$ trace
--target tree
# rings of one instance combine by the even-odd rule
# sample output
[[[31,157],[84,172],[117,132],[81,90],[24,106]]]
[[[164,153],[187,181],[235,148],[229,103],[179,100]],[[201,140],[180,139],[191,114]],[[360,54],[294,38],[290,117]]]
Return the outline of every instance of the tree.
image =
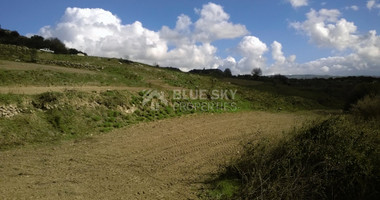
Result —
[[[262,71],[261,68],[254,68],[251,73],[254,78],[257,78],[262,75]]]
[[[228,68],[227,67],[224,71],[224,75],[228,77],[231,77],[232,75],[232,73],[230,69]]]
[[[28,44],[27,42],[29,48],[39,49],[44,48],[45,48],[44,43],[44,38],[40,36],[36,35],[33,36],[29,39]]]
[[[68,50],[69,55],[70,54],[74,54],[75,55],[79,53],[83,53],[77,50],[78,49],[71,48],[69,49]]]
[[[16,31],[11,31],[10,35],[14,38],[16,38],[20,37],[20,34]]]
[[[68,54],[68,51],[64,43],[59,40],[58,38],[50,38],[44,41],[49,45],[47,46],[57,54]]]
[[[286,76],[280,74],[276,74],[271,78],[275,81],[273,82],[278,82],[284,84],[289,84],[288,79]]]
[[[70,49],[66,48],[65,44],[57,38],[50,38],[46,39],[41,36],[35,35],[29,38],[21,35],[16,31],[12,31],[0,28],[0,44],[8,44],[21,46],[25,46],[29,48],[34,49],[48,48],[52,50],[56,53],[58,54],[79,53],[84,53],[82,54],[87,55],[86,53],[79,51],[75,49]],[[31,57],[35,58],[36,56],[32,52]],[[31,59],[32,61],[34,60],[35,61],[37,59]]]

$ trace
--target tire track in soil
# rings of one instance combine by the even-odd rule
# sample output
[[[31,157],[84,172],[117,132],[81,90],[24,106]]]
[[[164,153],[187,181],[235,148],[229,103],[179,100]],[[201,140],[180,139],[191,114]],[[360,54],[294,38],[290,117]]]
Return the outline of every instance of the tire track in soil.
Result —
[[[0,152],[0,199],[111,199],[197,199],[197,193],[204,186],[203,182],[218,171],[218,167],[229,162],[231,158],[238,155],[241,148],[241,142],[247,141],[247,138],[258,138],[263,136],[274,137],[278,136],[282,131],[291,129],[295,125],[300,124],[308,118],[304,115],[297,114],[253,112],[193,115],[147,123],[143,123],[79,141],[67,141],[57,146],[52,145],[36,147],[27,147]]]

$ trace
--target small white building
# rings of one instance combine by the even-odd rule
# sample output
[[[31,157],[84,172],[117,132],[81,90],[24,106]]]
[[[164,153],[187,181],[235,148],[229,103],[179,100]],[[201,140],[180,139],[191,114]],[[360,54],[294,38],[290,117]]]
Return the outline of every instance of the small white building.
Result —
[[[54,53],[54,51],[53,51],[48,48],[44,48],[42,49],[38,49],[41,51],[50,53]]]

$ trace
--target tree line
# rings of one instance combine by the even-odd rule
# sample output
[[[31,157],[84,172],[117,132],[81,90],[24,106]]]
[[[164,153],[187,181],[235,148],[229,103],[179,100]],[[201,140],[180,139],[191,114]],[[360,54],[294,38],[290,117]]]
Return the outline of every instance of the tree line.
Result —
[[[0,44],[8,44],[12,45],[23,46],[34,49],[40,49],[47,48],[53,51],[57,54],[76,54],[81,53],[85,55],[88,55],[85,53],[80,51],[73,48],[67,48],[64,43],[57,38],[48,38],[46,39],[41,36],[37,35],[35,35],[29,38],[21,35],[16,31],[12,31],[0,28]]]

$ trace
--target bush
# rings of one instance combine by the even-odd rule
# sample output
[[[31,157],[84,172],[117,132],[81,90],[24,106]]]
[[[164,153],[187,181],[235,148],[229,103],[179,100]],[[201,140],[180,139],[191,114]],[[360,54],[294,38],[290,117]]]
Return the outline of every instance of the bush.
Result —
[[[362,117],[365,119],[376,118],[380,118],[380,95],[373,96],[367,95],[362,99],[357,102],[357,104],[352,107],[352,113],[357,116]]]
[[[373,82],[371,83],[362,83],[355,86],[350,93],[345,103],[344,109],[347,110],[351,109],[353,105],[355,105],[359,100],[364,98],[366,96],[373,96],[380,95],[380,83],[378,82]]]
[[[380,199],[380,172],[379,168],[380,160],[379,156],[380,151],[379,126],[374,122],[358,122],[346,117],[335,117],[314,124],[290,134],[291,136],[280,141],[272,141],[264,140],[247,146],[244,154],[233,165],[228,167],[224,175],[235,177],[241,180],[243,186],[239,189],[237,198],[246,199]]]
[[[32,105],[36,108],[45,110],[50,109],[48,108],[59,101],[57,100],[63,96],[63,94],[62,93],[54,92],[44,92],[46,93],[39,94],[36,99],[32,101]]]

